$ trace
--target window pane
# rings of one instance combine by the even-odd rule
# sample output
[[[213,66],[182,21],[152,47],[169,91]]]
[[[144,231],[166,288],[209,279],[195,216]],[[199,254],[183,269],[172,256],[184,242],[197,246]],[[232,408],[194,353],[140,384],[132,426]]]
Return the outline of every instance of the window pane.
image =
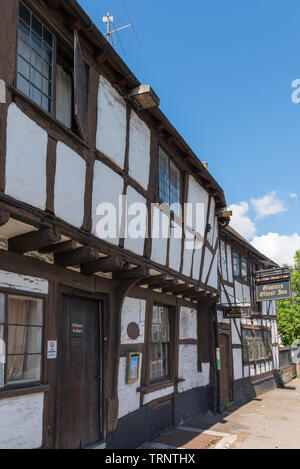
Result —
[[[43,322],[43,301],[40,299],[31,298],[27,297],[15,296],[10,295],[8,299],[8,324],[35,326],[42,326]]]
[[[41,374],[41,355],[33,355],[31,356],[8,356],[7,363],[7,384],[17,384],[34,381],[39,381]]]
[[[161,148],[159,148],[159,197],[165,204],[172,205],[176,203],[180,203],[180,172],[176,166]]]
[[[22,18],[29,26],[30,22],[30,12],[20,1],[19,6],[19,14],[20,18]]]
[[[234,275],[237,277],[241,276],[240,275],[240,257],[238,253],[236,252],[233,253],[234,270]]]
[[[5,296],[2,294],[0,294],[0,323],[2,323],[4,322],[5,312]]]
[[[8,326],[8,354],[24,354],[22,355],[31,354],[36,354],[41,353],[42,337],[42,329],[39,327],[17,326]]]
[[[247,259],[244,257],[242,257],[241,260],[241,269],[242,277],[246,282],[248,279],[248,266]]]

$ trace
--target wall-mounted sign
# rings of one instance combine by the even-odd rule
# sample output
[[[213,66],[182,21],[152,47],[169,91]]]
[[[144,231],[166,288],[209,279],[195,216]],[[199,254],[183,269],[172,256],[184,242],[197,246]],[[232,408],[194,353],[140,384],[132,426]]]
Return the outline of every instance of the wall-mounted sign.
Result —
[[[256,301],[260,302],[273,300],[288,299],[292,298],[291,271],[287,268],[283,268],[269,271],[257,272],[255,277],[256,287]]]
[[[251,317],[251,311],[250,307],[242,307],[236,306],[233,306],[229,307],[225,307],[223,310],[223,317],[227,319],[230,318],[247,318]]]
[[[83,337],[84,333],[84,325],[82,322],[78,321],[72,321],[71,324],[71,336],[77,338]]]
[[[57,341],[51,340],[49,342],[48,340],[47,358],[48,359],[56,359],[57,357]]]
[[[140,359],[140,353],[138,352],[132,352],[128,354],[127,359],[127,381],[126,379],[127,384],[133,383],[138,381],[139,379]]]

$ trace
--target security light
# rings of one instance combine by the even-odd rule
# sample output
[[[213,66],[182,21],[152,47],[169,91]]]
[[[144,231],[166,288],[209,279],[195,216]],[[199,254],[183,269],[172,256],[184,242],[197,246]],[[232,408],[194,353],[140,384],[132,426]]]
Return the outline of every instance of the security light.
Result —
[[[133,101],[134,101],[138,108],[141,109],[147,109],[159,106],[160,104],[160,100],[153,90],[150,85],[140,85],[140,86],[136,88],[129,94],[129,98]]]

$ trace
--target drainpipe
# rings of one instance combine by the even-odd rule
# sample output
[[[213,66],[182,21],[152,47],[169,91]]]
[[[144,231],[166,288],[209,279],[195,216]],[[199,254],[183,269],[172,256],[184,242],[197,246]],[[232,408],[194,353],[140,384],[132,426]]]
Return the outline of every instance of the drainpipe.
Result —
[[[221,371],[220,354],[219,341],[218,324],[217,305],[215,304],[213,305],[214,319],[214,333],[215,337],[216,357],[216,389],[215,408],[217,413],[221,413],[220,406],[220,397],[221,375],[220,377]]]

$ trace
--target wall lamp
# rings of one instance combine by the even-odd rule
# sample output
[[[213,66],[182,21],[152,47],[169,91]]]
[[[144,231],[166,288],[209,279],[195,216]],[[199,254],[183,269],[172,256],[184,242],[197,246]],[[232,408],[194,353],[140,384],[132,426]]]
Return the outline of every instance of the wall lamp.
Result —
[[[229,226],[230,222],[230,218],[232,217],[233,213],[229,208],[226,208],[222,209],[217,213],[218,219],[219,224],[225,228]]]
[[[140,86],[134,89],[128,96],[136,105],[139,109],[147,109],[159,106],[160,104],[160,100],[153,90],[150,85],[140,85]]]

